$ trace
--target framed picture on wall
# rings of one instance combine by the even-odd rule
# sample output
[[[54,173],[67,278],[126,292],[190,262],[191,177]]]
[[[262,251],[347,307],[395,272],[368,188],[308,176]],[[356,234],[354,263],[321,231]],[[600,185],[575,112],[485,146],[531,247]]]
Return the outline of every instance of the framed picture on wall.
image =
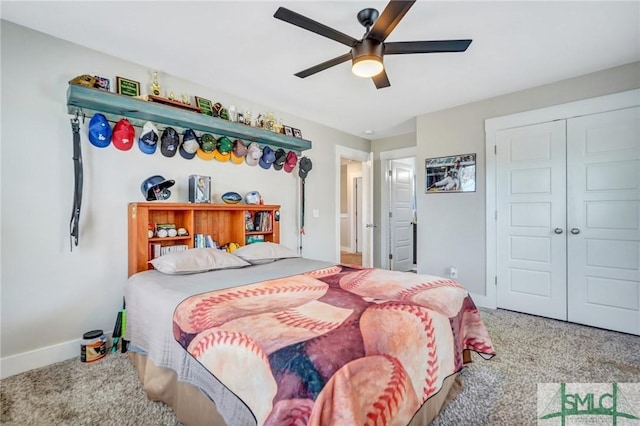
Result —
[[[454,192],[476,192],[476,153],[471,154],[461,154],[442,157],[429,158],[425,159],[426,185],[425,193]]]

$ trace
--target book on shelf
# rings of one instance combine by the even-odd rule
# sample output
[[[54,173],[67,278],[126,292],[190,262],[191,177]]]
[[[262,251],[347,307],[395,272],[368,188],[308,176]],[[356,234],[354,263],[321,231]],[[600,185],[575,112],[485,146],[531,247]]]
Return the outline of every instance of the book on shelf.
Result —
[[[148,256],[149,260],[155,259],[166,254],[173,253],[186,250],[188,249],[188,245],[182,244],[162,246],[162,244],[158,243],[149,243],[149,247]]]
[[[219,248],[218,243],[213,239],[211,235],[207,234],[194,234],[194,248]]]
[[[271,212],[267,211],[258,211],[255,215],[254,221],[253,223],[254,231],[259,232],[271,232]]]
[[[246,238],[246,244],[250,244],[258,242],[264,242],[264,235],[248,235]]]

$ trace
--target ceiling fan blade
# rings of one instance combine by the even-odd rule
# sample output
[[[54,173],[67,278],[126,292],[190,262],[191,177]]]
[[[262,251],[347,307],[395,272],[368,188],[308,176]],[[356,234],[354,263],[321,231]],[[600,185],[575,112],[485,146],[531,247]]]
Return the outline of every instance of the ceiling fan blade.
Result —
[[[329,60],[294,74],[300,78],[304,78],[324,70],[334,66],[351,59],[351,52],[345,54]]]
[[[351,47],[352,47],[359,41],[354,38],[341,32],[313,20],[283,7],[279,7],[275,13],[274,17],[289,23],[328,38]]]
[[[415,2],[415,0],[411,1],[396,1],[394,0],[389,2],[382,13],[375,22],[373,26],[365,37],[366,38],[375,40],[382,42],[387,38],[396,26],[405,15]]]
[[[395,42],[385,43],[384,54],[403,54],[426,53],[451,52],[464,52],[473,41],[469,39],[463,40],[447,40],[425,41],[399,42]]]
[[[390,86],[390,83],[387,75],[385,70],[383,68],[383,71],[377,75],[371,78],[376,86],[377,89],[385,88]]]

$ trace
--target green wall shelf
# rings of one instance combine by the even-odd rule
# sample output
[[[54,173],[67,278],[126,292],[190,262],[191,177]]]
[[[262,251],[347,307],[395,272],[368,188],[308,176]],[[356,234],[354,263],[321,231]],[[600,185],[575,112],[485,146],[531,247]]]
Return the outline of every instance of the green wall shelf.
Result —
[[[292,137],[241,124],[195,112],[153,102],[146,101],[93,88],[70,84],[67,93],[67,100],[68,112],[73,115],[77,113],[89,117],[96,113],[102,113],[111,121],[116,122],[125,116],[135,126],[142,127],[146,121],[150,121],[157,125],[174,126],[178,131],[190,128],[196,131],[211,133],[215,135],[241,139],[248,142],[255,142],[272,147],[295,151],[299,153],[312,147],[311,141],[299,138]]]

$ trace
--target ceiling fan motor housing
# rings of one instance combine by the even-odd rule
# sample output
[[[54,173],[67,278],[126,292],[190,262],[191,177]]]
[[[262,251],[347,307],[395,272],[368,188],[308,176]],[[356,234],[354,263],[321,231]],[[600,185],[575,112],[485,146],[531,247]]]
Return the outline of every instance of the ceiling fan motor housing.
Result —
[[[370,39],[364,39],[353,47],[351,52],[354,63],[359,61],[368,59],[373,60],[379,60],[381,63],[384,52],[384,44],[380,42]]]

